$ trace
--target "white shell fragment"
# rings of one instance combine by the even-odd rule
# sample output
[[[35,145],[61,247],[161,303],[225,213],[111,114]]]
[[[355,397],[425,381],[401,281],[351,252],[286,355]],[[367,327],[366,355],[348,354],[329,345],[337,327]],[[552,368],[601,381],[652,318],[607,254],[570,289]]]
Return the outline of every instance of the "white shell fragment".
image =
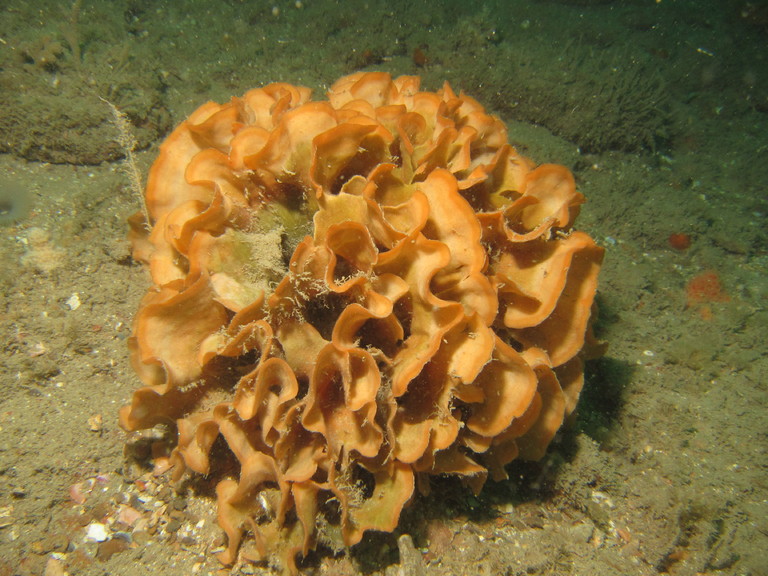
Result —
[[[68,308],[73,311],[77,309],[81,306],[81,301],[77,292],[75,292],[67,299],[65,303]]]
[[[88,525],[85,538],[88,541],[99,542],[103,542],[109,539],[110,536],[108,527],[104,524],[96,522],[94,522]]]

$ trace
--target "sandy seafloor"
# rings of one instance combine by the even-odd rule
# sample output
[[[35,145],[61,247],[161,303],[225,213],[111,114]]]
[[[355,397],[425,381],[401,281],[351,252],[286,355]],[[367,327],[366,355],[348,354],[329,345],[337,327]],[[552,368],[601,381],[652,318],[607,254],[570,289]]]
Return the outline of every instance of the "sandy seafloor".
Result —
[[[125,349],[133,315],[148,284],[148,274],[130,258],[125,219],[138,209],[101,96],[128,110],[144,148],[137,157],[145,176],[163,133],[208,99],[222,101],[273,80],[304,84],[321,94],[334,79],[358,69],[422,75],[424,88],[437,89],[445,80],[475,96],[508,123],[510,139],[526,156],[570,167],[588,200],[576,225],[608,249],[600,282],[598,336],[610,344],[604,359],[589,363],[587,385],[574,422],[560,434],[543,463],[511,463],[509,482],[488,485],[478,498],[450,480],[437,482],[430,497],[415,497],[395,534],[372,534],[345,555],[321,550],[304,561],[305,574],[501,575],[570,574],[768,575],[767,304],[768,60],[768,7],[764,1],[714,0],[411,2],[82,0],[78,2],[4,0],[0,5],[0,382],[0,575],[226,574],[212,553],[222,542],[211,500],[199,495],[173,493],[164,479],[141,476],[123,461],[126,435],[117,425],[116,412],[138,385]],[[722,288],[709,302],[690,302],[687,283],[703,273],[716,273]],[[417,551],[400,559],[396,536],[411,534]],[[688,234],[691,245],[682,251],[669,245],[670,234]],[[270,574],[267,566],[235,566],[233,574]]]

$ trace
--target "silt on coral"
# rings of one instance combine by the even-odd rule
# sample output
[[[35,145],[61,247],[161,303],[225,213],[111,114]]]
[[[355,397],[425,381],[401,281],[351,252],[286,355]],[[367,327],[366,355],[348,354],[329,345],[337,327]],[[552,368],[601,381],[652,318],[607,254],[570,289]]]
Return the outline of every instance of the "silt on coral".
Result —
[[[229,540],[220,560],[278,558],[287,571],[320,540],[335,547],[356,545],[367,530],[393,531],[416,487],[428,491],[430,475],[457,475],[477,492],[489,476],[505,479],[505,465],[518,457],[537,460],[574,407],[582,387],[584,350],[603,252],[588,235],[571,229],[583,199],[567,169],[552,164],[536,167],[508,144],[505,126],[466,94],[456,95],[447,84],[437,92],[419,91],[419,78],[360,72],[336,81],[325,101],[311,102],[309,89],[273,83],[223,105],[208,102],[169,135],[150,174],[145,198],[151,219],[149,233],[138,216],[131,221],[134,256],[149,267],[154,285],[141,303],[130,344],[133,363],[144,385],[120,412],[121,426],[131,431],[171,422],[178,435],[170,460],[177,481],[187,472],[218,476],[219,521]],[[212,466],[211,451],[217,438],[224,441],[240,475],[231,479]],[[246,530],[254,540],[241,547]]]

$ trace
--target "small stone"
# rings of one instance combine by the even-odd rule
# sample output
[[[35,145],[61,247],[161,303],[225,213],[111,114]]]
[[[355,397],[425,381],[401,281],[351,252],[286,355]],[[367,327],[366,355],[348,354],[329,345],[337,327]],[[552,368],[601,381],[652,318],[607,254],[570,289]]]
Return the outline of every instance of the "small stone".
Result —
[[[88,418],[88,425],[90,430],[94,432],[100,432],[103,427],[103,419],[101,414],[94,414]]]
[[[190,547],[196,546],[198,541],[194,538],[190,536],[184,536],[180,538],[179,538],[178,542],[183,546]]]
[[[14,524],[15,523],[15,519],[13,515],[13,505],[9,505],[5,506],[0,506],[0,528],[5,528]]]
[[[599,527],[604,530],[609,528],[611,519],[608,511],[595,502],[590,501],[585,503],[585,510],[588,517]]]
[[[142,517],[142,513],[132,507],[123,505],[119,508],[118,517],[118,521],[128,526],[132,526]]]
[[[443,522],[433,521],[427,525],[427,535],[431,556],[439,557],[448,552],[451,546],[455,536],[455,531]]]
[[[75,292],[67,299],[65,303],[68,308],[72,311],[77,310],[81,305],[81,303],[78,292]]]
[[[109,530],[107,526],[101,523],[95,522],[88,525],[86,533],[86,540],[94,542],[102,542],[106,541],[109,537]]]
[[[44,539],[35,541],[30,545],[30,549],[34,554],[41,555],[47,554],[50,550],[47,548],[47,544]]]
[[[169,521],[165,528],[165,529],[167,533],[173,533],[177,532],[180,528],[182,523],[178,520],[174,518]]]
[[[125,551],[129,548],[129,544],[124,539],[115,538],[100,544],[97,551],[96,558],[101,561],[107,561],[115,554]]]
[[[143,546],[150,542],[151,536],[148,532],[143,530],[142,530],[132,532],[132,538],[134,543],[140,546]]]
[[[98,551],[98,543],[91,541],[86,540],[82,545],[77,547],[78,555],[82,554],[83,557],[91,560],[95,558]]]
[[[591,522],[581,522],[572,526],[569,531],[576,541],[585,543],[591,541],[595,528]]]
[[[91,518],[95,519],[99,519],[103,520],[109,517],[113,514],[113,508],[110,502],[101,502],[93,506],[93,507],[90,511]]]
[[[528,529],[527,525],[523,520],[518,518],[511,519],[510,526],[513,528],[518,531],[524,531]]]
[[[185,512],[185,521],[189,522],[191,526],[192,525],[196,527],[195,528],[199,530],[201,528],[201,524],[199,527],[200,522],[200,518],[196,515],[190,512]]]
[[[400,558],[400,570],[402,574],[406,574],[410,576],[424,576],[426,572],[421,554],[415,547],[410,535],[404,534],[399,537],[397,542]]]
[[[74,522],[79,526],[83,528],[87,526],[91,520],[91,518],[88,514],[84,513],[82,513],[74,519]]]
[[[84,487],[84,482],[79,482],[69,487],[69,495],[71,500],[77,504],[84,504],[87,498],[87,493]]]
[[[69,576],[65,569],[62,561],[58,559],[52,557],[47,560],[43,576]]]
[[[53,552],[57,552],[62,553],[66,551],[69,546],[69,537],[62,533],[55,533],[57,534],[52,534],[45,539],[48,543],[48,545]]]

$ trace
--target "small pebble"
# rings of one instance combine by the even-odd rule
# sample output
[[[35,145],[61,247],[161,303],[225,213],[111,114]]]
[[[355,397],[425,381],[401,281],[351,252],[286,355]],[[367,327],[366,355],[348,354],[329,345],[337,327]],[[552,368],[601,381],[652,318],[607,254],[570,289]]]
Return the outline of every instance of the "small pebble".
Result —
[[[91,520],[91,518],[88,514],[84,513],[81,513],[75,520],[78,526],[83,527],[87,526]]]
[[[101,561],[107,561],[115,554],[125,551],[129,548],[129,543],[122,539],[116,538],[100,544],[97,551],[96,558]]]
[[[30,546],[30,550],[35,554],[40,555],[44,555],[51,551],[51,549],[45,539],[41,540],[33,541]]]
[[[88,425],[90,430],[94,432],[98,432],[102,431],[103,425],[103,419],[101,414],[95,414],[88,418]]]
[[[67,573],[61,560],[54,558],[49,558],[46,564],[44,572],[44,576],[67,576]]]
[[[64,534],[60,533],[56,533],[49,536],[45,538],[51,550],[55,552],[65,552],[69,545],[69,538]]]
[[[191,547],[197,545],[197,540],[194,538],[190,536],[184,536],[178,539],[179,543],[183,545],[184,546]]]
[[[142,516],[141,512],[132,507],[124,505],[120,507],[118,514],[118,521],[128,526],[133,526]]]
[[[106,525],[101,523],[95,522],[88,525],[86,533],[86,540],[89,540],[93,542],[102,542],[106,541],[109,537],[109,531]]]
[[[151,535],[147,531],[142,530],[138,531],[134,531],[132,534],[132,538],[134,543],[140,546],[146,545],[151,539]]]
[[[513,503],[509,502],[501,503],[498,507],[499,512],[503,514],[512,515],[510,514],[515,514],[515,507]]]
[[[68,308],[72,311],[77,310],[81,305],[81,301],[77,292],[75,292],[67,299],[65,303]]]
[[[78,504],[84,504],[87,498],[87,495],[84,489],[84,485],[81,481],[77,483],[72,485],[69,489],[69,493],[70,499],[74,502]]]

